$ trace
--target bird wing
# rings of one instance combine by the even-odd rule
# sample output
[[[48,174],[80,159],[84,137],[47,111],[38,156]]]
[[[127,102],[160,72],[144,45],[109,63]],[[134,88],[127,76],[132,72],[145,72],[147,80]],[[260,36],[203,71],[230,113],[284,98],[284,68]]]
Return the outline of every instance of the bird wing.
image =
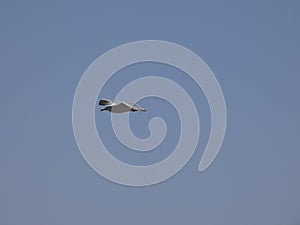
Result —
[[[99,105],[111,105],[113,102],[111,100],[107,99],[102,99],[99,101]]]
[[[116,104],[113,104],[112,107],[111,112],[120,113],[125,112],[129,112],[131,108],[131,106],[124,102],[120,102]]]

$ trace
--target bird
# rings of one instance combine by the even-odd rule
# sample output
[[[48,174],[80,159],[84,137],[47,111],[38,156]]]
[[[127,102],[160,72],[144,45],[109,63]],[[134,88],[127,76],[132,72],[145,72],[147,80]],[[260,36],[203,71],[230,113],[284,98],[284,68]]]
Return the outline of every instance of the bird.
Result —
[[[99,101],[99,105],[102,105],[107,106],[99,110],[102,111],[108,111],[114,113],[132,112],[140,111],[141,112],[147,112],[147,110],[143,108],[136,104],[129,103],[122,101],[114,101],[107,99],[102,99]]]

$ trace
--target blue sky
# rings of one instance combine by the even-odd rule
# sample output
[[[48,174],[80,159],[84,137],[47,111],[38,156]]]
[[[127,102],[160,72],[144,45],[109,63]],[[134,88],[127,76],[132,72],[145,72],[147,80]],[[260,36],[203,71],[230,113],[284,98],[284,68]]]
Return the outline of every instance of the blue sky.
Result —
[[[283,1],[191,1],[187,2],[163,1],[128,1],[124,2],[108,1],[1,1],[0,6],[0,78],[1,121],[0,162],[0,223],[9,225],[62,224],[191,224],[296,225],[300,223],[300,187],[299,114],[300,4],[295,0]],[[199,145],[191,160],[176,176],[160,184],[147,187],[135,188],[118,185],[104,179],[94,172],[83,159],[76,145],[72,129],[72,102],[76,87],[84,71],[96,58],[112,48],[124,43],[145,39],[156,39],[174,42],[193,50],[210,66],[220,83],[226,100],[228,115],[228,123],[226,135],[221,151],[214,163],[204,173],[198,173],[197,168],[209,134],[209,111],[205,98],[192,81],[175,69],[149,63],[126,68],[118,73],[139,75],[151,71],[160,73],[190,89],[189,94],[196,100],[202,127]],[[95,113],[98,130],[107,130],[106,143],[113,147],[112,154],[125,161],[144,165],[168,156],[178,137],[178,117],[171,105],[159,99],[150,98],[142,101],[143,105],[154,109],[145,116],[138,114],[132,121],[132,129],[141,137],[146,137],[149,131],[145,128],[151,116],[165,116],[161,109],[169,114],[165,119],[170,129],[163,147],[152,152],[149,156],[133,153],[122,147],[111,134],[108,114]],[[104,88],[101,96],[113,97],[121,86],[130,80],[129,76],[121,76],[117,73]]]

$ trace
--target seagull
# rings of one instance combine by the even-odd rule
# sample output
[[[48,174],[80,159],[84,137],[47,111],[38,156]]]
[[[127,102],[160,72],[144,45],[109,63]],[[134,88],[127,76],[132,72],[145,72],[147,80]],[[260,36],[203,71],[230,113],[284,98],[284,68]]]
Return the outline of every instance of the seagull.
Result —
[[[101,109],[100,111],[107,111],[115,113],[132,112],[138,111],[142,112],[146,112],[147,110],[143,108],[136,104],[129,103],[122,101],[114,101],[107,99],[102,99],[99,101],[99,105],[105,105],[106,107]]]

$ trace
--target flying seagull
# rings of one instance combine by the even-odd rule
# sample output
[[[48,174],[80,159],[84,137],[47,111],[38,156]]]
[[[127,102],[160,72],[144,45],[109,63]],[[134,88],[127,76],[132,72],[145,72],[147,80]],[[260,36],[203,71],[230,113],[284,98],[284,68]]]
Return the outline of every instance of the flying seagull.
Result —
[[[137,111],[146,112],[147,110],[143,108],[142,109],[139,105],[125,102],[123,101],[112,101],[108,99],[102,99],[99,101],[99,105],[105,105],[106,107],[101,109],[100,111],[105,111],[105,110],[110,112],[119,113],[128,112],[132,111],[133,112]]]

